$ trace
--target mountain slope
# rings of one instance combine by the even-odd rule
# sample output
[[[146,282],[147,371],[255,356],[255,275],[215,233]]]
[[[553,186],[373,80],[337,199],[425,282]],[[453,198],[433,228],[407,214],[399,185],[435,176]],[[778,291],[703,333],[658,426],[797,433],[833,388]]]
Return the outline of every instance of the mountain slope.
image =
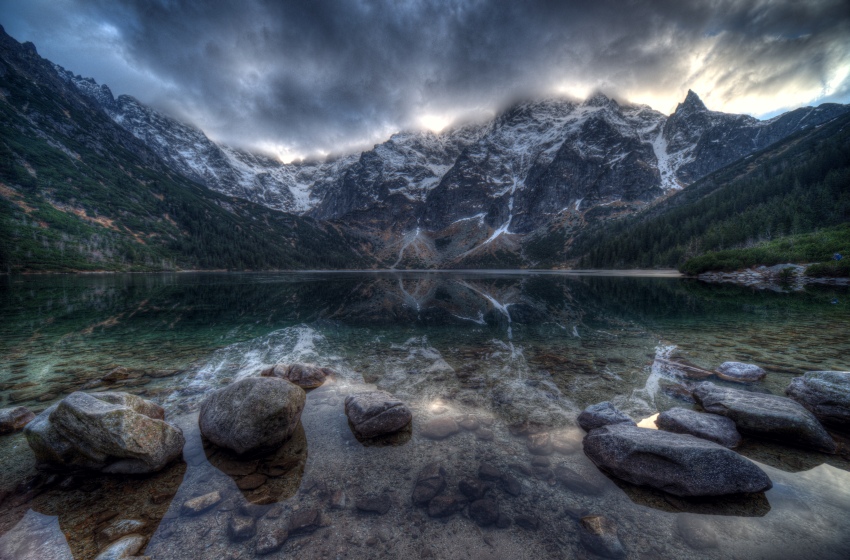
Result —
[[[51,63],[39,57],[33,45],[18,43],[0,30],[0,267],[4,271],[47,270],[155,270],[181,268],[265,269],[360,266],[367,262],[350,247],[349,240],[336,228],[308,218],[286,215],[241,199],[217,194],[171,171],[150,149],[107,116],[98,103],[61,79]]]
[[[761,151],[709,175],[643,213],[582,232],[564,255],[563,259],[580,259],[580,266],[613,268],[636,267],[679,266],[689,257],[708,251],[738,247],[789,234],[805,233],[850,221],[850,114],[844,113],[826,124],[799,132]]]

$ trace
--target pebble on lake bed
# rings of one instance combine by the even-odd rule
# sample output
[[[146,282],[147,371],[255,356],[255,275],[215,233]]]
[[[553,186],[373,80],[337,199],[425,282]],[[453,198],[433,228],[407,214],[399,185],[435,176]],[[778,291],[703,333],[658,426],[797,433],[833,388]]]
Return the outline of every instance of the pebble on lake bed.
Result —
[[[222,499],[220,492],[215,491],[188,500],[182,505],[181,512],[184,515],[198,515],[208,510],[220,502]]]
[[[345,412],[353,432],[360,438],[366,439],[375,438],[398,432],[409,426],[412,421],[412,413],[405,403],[384,391],[367,391],[348,395],[345,399]]]
[[[460,428],[457,423],[453,418],[446,416],[441,416],[427,421],[422,427],[422,435],[427,438],[432,439],[444,439],[459,432]]]
[[[593,515],[584,517],[580,520],[579,527],[579,534],[582,545],[589,551],[605,558],[619,559],[626,557],[626,552],[617,534],[616,525],[606,517]]]
[[[27,424],[35,418],[35,414],[26,407],[16,407],[0,409],[0,434],[13,433],[24,428]]]

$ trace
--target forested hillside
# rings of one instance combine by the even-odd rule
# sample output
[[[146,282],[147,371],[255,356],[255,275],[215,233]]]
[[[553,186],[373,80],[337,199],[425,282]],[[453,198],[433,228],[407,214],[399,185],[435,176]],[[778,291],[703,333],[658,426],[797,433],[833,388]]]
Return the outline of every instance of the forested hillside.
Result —
[[[579,235],[563,257],[573,259],[583,268],[678,267],[689,258],[706,252],[745,246],[787,235],[805,233],[850,221],[850,116],[845,115],[815,129],[798,133],[770,147],[710,175],[636,216],[603,223]]]
[[[20,45],[6,35],[0,46],[0,271],[236,269],[346,268],[365,264],[342,232],[333,226],[271,210],[244,200],[215,193],[169,171],[151,151],[70,86],[60,80],[52,66],[37,54],[32,44]]]

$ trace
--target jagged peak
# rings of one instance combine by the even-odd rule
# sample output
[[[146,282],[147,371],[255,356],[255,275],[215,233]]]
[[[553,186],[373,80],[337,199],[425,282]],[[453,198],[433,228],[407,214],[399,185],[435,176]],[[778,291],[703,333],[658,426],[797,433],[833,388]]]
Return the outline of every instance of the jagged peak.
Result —
[[[689,89],[684,101],[678,104],[674,113],[689,112],[699,112],[708,111],[705,105],[696,93]]]
[[[604,94],[601,90],[597,90],[588,97],[582,104],[583,106],[594,107],[606,107],[619,108],[619,104],[613,99]]]

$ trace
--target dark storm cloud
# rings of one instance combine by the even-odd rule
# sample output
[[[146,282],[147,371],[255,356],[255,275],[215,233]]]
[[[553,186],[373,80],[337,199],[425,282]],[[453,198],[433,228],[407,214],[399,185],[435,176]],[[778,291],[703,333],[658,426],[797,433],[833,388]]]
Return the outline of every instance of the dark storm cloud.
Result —
[[[418,125],[422,116],[452,116],[471,111],[492,110],[517,97],[565,92],[582,93],[594,88],[651,103],[661,110],[670,110],[691,86],[713,107],[764,113],[848,91],[850,12],[843,0],[800,1],[661,1],[521,2],[448,1],[374,2],[350,0],[271,1],[247,0],[236,2],[173,0],[72,1],[44,2],[56,23],[30,24],[33,41],[49,33],[54,43],[112,42],[111,59],[100,62],[105,75],[119,75],[122,63],[143,87],[135,96],[193,120],[215,137],[233,143],[257,147],[284,146],[296,153],[343,150],[354,144],[379,140],[398,129]],[[86,70],[70,61],[59,61],[76,71]],[[115,90],[124,91],[123,83],[109,83]],[[79,33],[87,25],[98,33]]]

